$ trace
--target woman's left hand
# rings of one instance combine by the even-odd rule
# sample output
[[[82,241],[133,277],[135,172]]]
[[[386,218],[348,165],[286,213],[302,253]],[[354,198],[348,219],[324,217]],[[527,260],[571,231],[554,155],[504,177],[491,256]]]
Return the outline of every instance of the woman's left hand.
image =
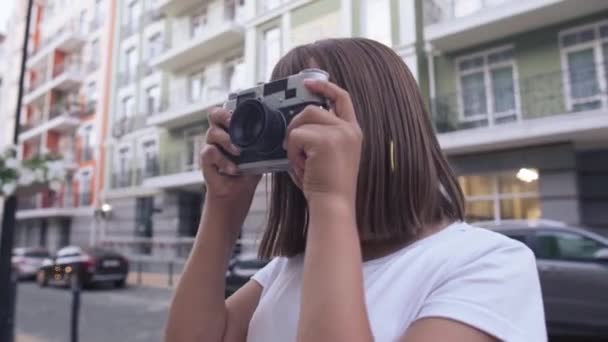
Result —
[[[293,119],[287,129],[285,145],[295,178],[302,190],[308,202],[326,199],[338,200],[354,207],[355,201],[362,140],[362,131],[358,124],[351,99],[347,92],[331,82],[316,80],[307,80],[304,84],[310,91],[328,99],[333,106],[330,111],[312,105],[307,107]]]

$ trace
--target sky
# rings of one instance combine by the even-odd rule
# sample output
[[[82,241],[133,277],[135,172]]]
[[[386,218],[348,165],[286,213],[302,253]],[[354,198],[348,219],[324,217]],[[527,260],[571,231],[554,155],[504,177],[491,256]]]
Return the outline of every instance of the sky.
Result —
[[[6,24],[10,15],[11,15],[14,0],[1,0],[0,9],[0,32],[5,33],[6,31]]]

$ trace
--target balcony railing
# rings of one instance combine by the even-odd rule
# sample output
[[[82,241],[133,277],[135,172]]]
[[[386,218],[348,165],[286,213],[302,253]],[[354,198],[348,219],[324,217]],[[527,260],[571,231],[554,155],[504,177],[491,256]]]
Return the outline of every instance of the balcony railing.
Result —
[[[65,62],[57,65],[55,67],[53,71],[53,78],[55,78],[68,74],[75,76],[73,77],[78,77],[82,76],[82,65],[78,63],[69,62]]]
[[[220,103],[226,99],[229,93],[227,87],[215,86],[211,86],[205,87],[201,94],[193,97],[191,89],[187,87],[179,86],[171,89],[171,93],[172,95],[169,102],[161,102],[160,113],[164,113],[168,110],[179,110],[197,103],[210,105]]]
[[[33,210],[42,209],[65,208],[74,208],[73,193],[71,192],[65,192],[57,193],[50,191],[44,191],[46,192],[25,196],[19,196],[18,201],[18,210]]]
[[[86,27],[82,27],[82,26],[78,20],[71,20],[68,25],[63,26],[52,35],[48,37],[43,38],[38,46],[30,51],[28,57],[32,57],[47,47],[64,38],[71,36],[82,36],[86,34]]]
[[[608,78],[607,74],[601,75],[596,68],[588,68],[575,71],[571,70],[562,70],[514,80],[514,85],[505,87],[489,86],[438,96],[431,101],[431,110],[434,123],[438,133],[443,133],[467,129],[492,126],[563,114],[571,114],[608,107],[608,90],[600,88],[599,76]],[[568,74],[570,81],[566,81]]]
[[[185,153],[182,152],[163,156],[160,161],[160,166],[159,175],[170,175],[193,171],[198,169],[197,160],[194,155],[194,154],[190,157]]]
[[[127,170],[127,171],[117,173],[113,173],[111,179],[111,186],[113,189],[130,187],[133,185],[133,181],[132,176],[133,174],[131,170]]]
[[[80,192],[78,195],[79,199],[79,206],[88,206],[92,205],[92,193],[88,191],[84,192]]]
[[[188,44],[194,41],[200,37],[208,36],[208,35],[216,30],[217,26],[208,25],[196,31],[192,31],[187,35],[181,35],[176,39],[165,39],[163,45],[163,52],[167,52],[173,48],[183,46]],[[235,23],[236,21],[235,19],[225,15],[222,25],[225,24]]]
[[[146,119],[144,115],[136,115],[134,116],[127,116],[120,118],[118,118],[116,122],[114,122],[112,129],[112,133],[115,138],[119,138],[129,133],[139,129],[145,127]]]
[[[147,178],[154,177],[158,176],[160,173],[160,168],[159,161],[157,157],[153,157],[145,160],[144,167],[142,170],[143,174],[143,178]]]
[[[482,11],[489,8],[495,7],[510,1],[513,2],[518,0],[423,0],[424,24],[427,25],[435,24],[453,19],[465,17]]]

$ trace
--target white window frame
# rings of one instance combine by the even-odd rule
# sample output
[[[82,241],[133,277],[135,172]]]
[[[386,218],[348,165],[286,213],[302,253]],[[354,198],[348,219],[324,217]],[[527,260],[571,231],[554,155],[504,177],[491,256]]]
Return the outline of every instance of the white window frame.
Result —
[[[79,169],[77,178],[78,180],[78,195],[77,206],[80,206],[82,199],[83,194],[87,193],[92,194],[93,192],[93,180],[94,176],[93,167],[88,166],[83,168]],[[87,191],[83,191],[84,189],[83,183],[86,178],[89,185]],[[89,203],[90,207],[93,203]]]
[[[159,84],[154,84],[149,86],[144,89],[145,107],[144,111],[145,111],[147,115],[150,115],[158,113],[161,111],[161,99],[162,95],[161,88]],[[155,97],[155,108],[149,108],[149,99],[151,98],[150,94],[152,89],[157,89],[158,94],[159,95]]]
[[[244,64],[244,57],[239,55],[240,56],[235,56],[225,60],[222,68],[223,78],[223,85],[228,92],[238,91],[240,88],[233,88],[231,82],[231,78],[227,72],[229,67],[233,67],[233,73],[237,73],[237,66]],[[242,77],[244,78],[246,75],[243,74]],[[246,72],[246,69],[243,71]]]
[[[147,37],[146,42],[147,47],[146,52],[147,57],[149,58],[153,58],[157,57],[161,55],[163,51],[163,37],[164,35],[162,31],[157,31],[159,32],[155,32]],[[158,36],[158,42],[154,41]],[[154,49],[155,53],[153,54],[152,52]]]
[[[203,138],[205,134],[205,130],[203,126],[199,126],[194,128],[188,129],[184,131],[184,142],[188,143],[191,138],[198,140],[200,145],[199,148],[202,147],[203,142]],[[187,170],[190,171],[197,168],[197,152],[193,150],[193,164],[188,164],[187,161],[189,157],[185,152],[182,158],[182,162],[181,162],[183,170]]]
[[[540,202],[540,186],[538,192],[507,193],[500,193],[498,180],[501,173],[500,171],[496,172],[479,173],[462,175],[463,177],[472,176],[482,176],[489,177],[491,181],[491,193],[486,195],[465,196],[465,204],[468,203],[486,201],[491,201],[493,208],[493,220],[496,222],[500,222],[502,218],[500,204],[501,200],[520,199],[531,199],[538,198]],[[536,180],[537,183],[540,180]]]
[[[279,36],[278,40],[279,44],[279,57],[283,51],[283,39],[284,33],[280,25],[274,25],[263,28],[260,32],[260,39],[261,43],[259,48],[261,49],[259,54],[260,58],[259,68],[260,72],[258,76],[262,81],[267,82],[271,76],[272,70],[266,70],[267,66],[267,42],[266,35],[269,31],[276,30],[279,32]]]
[[[136,107],[135,101],[135,97],[131,95],[129,95],[123,97],[120,102],[121,109],[120,110],[119,118],[129,118],[135,116],[135,105]],[[133,101],[133,104],[132,109],[133,107],[132,113],[128,113],[130,112],[126,109],[126,102],[128,99]]]
[[[114,160],[112,173],[115,174],[122,175],[122,172],[125,171],[128,173],[132,169],[132,165],[129,163],[127,163],[128,167],[124,170],[119,169],[118,167],[120,164],[121,158],[123,154],[122,151],[127,151],[124,153],[127,161],[132,159],[133,153],[133,149],[131,145],[127,143],[124,143],[117,146]]]
[[[142,171],[142,175],[144,174],[146,166],[146,152],[152,152],[155,156],[160,168],[159,151],[159,141],[158,136],[154,135],[142,137],[139,141],[138,147],[139,151],[138,156],[138,166]],[[147,150],[151,148],[145,145],[152,143],[153,147],[149,150]]]
[[[81,149],[81,157],[86,153],[84,152],[87,147],[84,143],[85,141],[89,142],[89,137],[92,136],[93,138],[91,143],[89,147],[92,149],[92,154],[91,159],[85,160],[82,158],[79,158],[81,162],[86,162],[90,161],[95,160],[95,147],[97,144],[97,138],[96,133],[94,129],[93,123],[88,123],[78,128],[78,134],[82,142]]]
[[[207,4],[206,4],[197,9],[188,17],[189,33],[191,38],[197,37],[199,35],[207,29],[209,25],[209,9]],[[194,26],[195,20],[200,20],[199,24],[198,26]]]
[[[600,100],[601,105],[600,108],[608,107],[608,96],[606,92],[608,88],[606,77],[608,71],[605,66],[608,61],[608,56],[603,56],[603,44],[608,44],[608,37],[600,37],[600,27],[608,25],[608,19],[596,22],[582,25],[568,29],[559,32],[558,37],[561,61],[562,72],[562,76],[564,87],[565,96],[564,97],[567,110],[571,112],[576,104],[585,103],[595,100]],[[574,52],[584,50],[589,48],[593,49],[595,59],[597,68],[596,73],[600,90],[599,94],[594,97],[589,97],[582,100],[576,100],[571,97],[570,76],[568,66],[568,54]],[[595,32],[595,37],[592,41],[580,44],[576,44],[568,47],[563,47],[563,37],[570,34],[588,30],[592,28]]]
[[[128,79],[128,83],[131,83],[135,78],[137,71],[138,56],[137,55],[138,51],[137,46],[131,46],[125,50],[125,72],[127,75]],[[132,66],[132,59],[134,63]],[[131,58],[131,56],[135,57]]]
[[[205,68],[200,68],[187,74],[187,103],[192,103],[206,100],[209,88],[208,84],[207,69]],[[195,78],[198,83],[202,78],[202,84],[199,84],[200,88],[200,94],[196,94],[196,99],[194,96],[193,82]]]
[[[514,93],[515,101],[515,110],[516,121],[521,121],[522,115],[519,82],[519,77],[517,65],[517,60],[514,56],[510,61],[505,61],[488,65],[487,60],[489,55],[508,50],[513,50],[515,53],[515,48],[513,44],[508,44],[497,47],[466,55],[460,56],[454,60],[456,79],[456,94],[459,112],[459,121],[464,122],[472,122],[487,119],[489,128],[495,125],[495,119],[513,115],[513,112],[494,113],[494,104],[495,100],[491,85],[492,85],[491,72],[494,69],[499,69],[507,66],[511,66],[513,70]],[[466,117],[464,113],[464,105],[462,97],[463,91],[461,84],[461,78],[467,75],[480,72],[483,72],[484,80],[484,85],[486,92],[486,103],[487,113],[474,116]],[[463,71],[460,70],[460,63],[464,60],[483,57],[483,66]]]

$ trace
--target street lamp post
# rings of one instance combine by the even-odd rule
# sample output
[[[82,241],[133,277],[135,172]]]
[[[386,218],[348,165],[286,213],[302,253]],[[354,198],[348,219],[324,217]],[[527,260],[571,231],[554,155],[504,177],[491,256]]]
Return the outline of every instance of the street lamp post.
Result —
[[[14,323],[16,295],[15,286],[12,277],[12,270],[11,263],[14,234],[14,230],[16,222],[15,217],[17,206],[17,196],[13,194],[7,197],[4,203],[4,207],[2,221],[2,229],[0,239],[0,341],[5,341],[9,342],[14,340]],[[23,88],[25,76],[25,70],[30,30],[30,23],[33,4],[33,0],[28,0],[22,51],[19,84],[13,138],[13,144],[17,145],[18,141],[19,127],[22,103]]]

